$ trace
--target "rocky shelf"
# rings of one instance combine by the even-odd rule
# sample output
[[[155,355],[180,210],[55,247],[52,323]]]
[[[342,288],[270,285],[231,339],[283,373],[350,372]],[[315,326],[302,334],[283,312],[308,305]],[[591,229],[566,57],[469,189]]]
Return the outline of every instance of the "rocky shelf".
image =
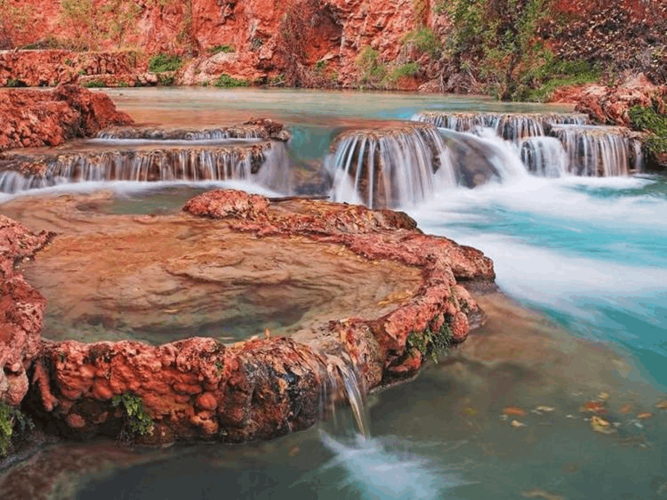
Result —
[[[322,403],[341,401],[346,380],[357,375],[362,392],[414,376],[433,350],[464,341],[470,329],[482,323],[483,314],[465,286],[494,281],[493,263],[480,252],[444,238],[424,235],[404,213],[319,201],[298,199],[274,200],[237,191],[217,190],[190,199],[179,215],[108,215],[91,209],[92,205],[108,203],[108,195],[20,198],[3,205],[3,212],[42,232],[36,234],[4,216],[0,223],[0,247],[2,279],[1,399],[21,408],[52,433],[82,438],[98,435],[125,436],[144,444],[162,444],[180,440],[214,440],[233,442],[271,438],[311,426],[322,417]],[[174,318],[173,329],[186,337],[197,324],[205,334],[214,325],[237,321],[254,313],[260,321],[239,338],[201,337],[173,339],[154,329],[148,342],[98,340],[85,328],[101,324],[107,339],[125,326],[141,332]],[[298,312],[266,332],[262,325],[269,316],[284,316],[279,302],[286,300]],[[70,325],[62,339],[46,339],[54,329],[49,312]]]

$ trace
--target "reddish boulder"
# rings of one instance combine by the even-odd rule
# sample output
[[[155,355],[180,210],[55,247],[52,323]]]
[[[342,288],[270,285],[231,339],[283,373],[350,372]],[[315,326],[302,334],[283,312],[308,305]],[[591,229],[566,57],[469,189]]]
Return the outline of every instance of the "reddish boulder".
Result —
[[[133,122],[129,115],[118,111],[110,98],[103,93],[95,93],[75,85],[62,85],[51,91],[21,90],[9,90],[0,92],[0,151],[11,148],[53,146],[57,146],[71,138],[93,136],[103,128],[113,125],[126,125]]]
[[[24,280],[23,276],[14,269],[17,262],[31,257],[39,250],[46,245],[53,235],[45,232],[33,234],[20,224],[0,215],[0,401],[4,401],[13,406],[19,405],[28,390],[28,380],[26,372],[39,351],[42,320],[46,302],[42,296]]]
[[[550,102],[575,104],[575,111],[588,114],[595,121],[602,124],[630,126],[629,109],[636,105],[643,106],[651,106],[654,100],[662,102],[667,99],[667,86],[657,86],[650,82],[643,74],[627,77],[621,84],[611,87],[598,84],[590,84],[580,87],[563,87],[556,90]]]

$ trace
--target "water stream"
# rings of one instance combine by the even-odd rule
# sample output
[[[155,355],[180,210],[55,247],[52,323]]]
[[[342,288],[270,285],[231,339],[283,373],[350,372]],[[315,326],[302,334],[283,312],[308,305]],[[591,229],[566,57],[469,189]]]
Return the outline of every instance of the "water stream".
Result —
[[[377,176],[362,183],[362,170],[377,172],[379,150],[387,151],[383,169],[415,168],[420,181],[403,178],[386,188],[388,204],[408,211],[422,229],[479,248],[495,261],[498,283],[507,296],[493,295],[480,299],[490,321],[461,347],[413,381],[366,397],[366,404],[351,372],[343,377],[352,409],[338,408],[334,417],[312,429],[268,442],[235,446],[178,446],[168,450],[138,450],[116,459],[105,443],[50,447],[41,452],[42,465],[53,467],[53,497],[88,499],[255,498],[341,499],[517,499],[667,499],[667,413],[655,404],[667,398],[667,227],[667,181],[664,177],[635,174],[638,156],[633,141],[622,135],[583,128],[579,117],[554,121],[553,114],[568,109],[502,104],[479,99],[416,95],[242,90],[124,89],[111,92],[117,103],[141,121],[208,127],[246,120],[249,114],[282,120],[291,125],[293,135],[286,160],[297,181],[332,191],[337,199],[375,204],[378,190],[359,188],[379,181]],[[408,120],[428,110],[443,113],[497,113],[473,126],[433,125],[440,148],[437,169],[425,170],[435,157],[434,152],[392,153],[381,137],[353,132],[386,129],[389,121]],[[149,213],[175,211],[185,198],[179,188],[114,182],[113,213]],[[548,120],[524,119],[511,130],[498,117],[517,112],[544,113]],[[595,432],[593,414],[586,411],[592,401],[604,409],[598,416],[610,422],[609,433]],[[321,185],[312,180],[329,155],[331,177]],[[78,190],[97,190],[109,184],[96,181],[69,187]],[[6,477],[22,480],[17,468],[4,472]],[[78,455],[95,457],[94,463],[82,466]],[[248,177],[243,180],[261,190],[267,185]],[[60,184],[43,194],[68,189]]]

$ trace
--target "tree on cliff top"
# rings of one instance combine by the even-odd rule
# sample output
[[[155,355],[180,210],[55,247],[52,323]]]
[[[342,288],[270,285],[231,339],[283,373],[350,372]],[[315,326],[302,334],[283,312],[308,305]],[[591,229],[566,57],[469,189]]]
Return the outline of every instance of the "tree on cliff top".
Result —
[[[440,4],[439,8],[448,13],[452,21],[452,29],[447,41],[447,46],[455,64],[461,69],[472,66],[476,68],[495,94],[502,99],[509,99],[514,95],[521,80],[521,74],[536,66],[547,64],[550,53],[546,49],[543,41],[537,36],[540,25],[549,17],[551,0],[449,0]]]

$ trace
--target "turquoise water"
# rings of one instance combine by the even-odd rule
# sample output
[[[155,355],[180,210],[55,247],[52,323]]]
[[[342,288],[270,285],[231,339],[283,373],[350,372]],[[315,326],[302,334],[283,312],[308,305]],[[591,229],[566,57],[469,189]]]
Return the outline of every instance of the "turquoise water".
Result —
[[[667,498],[667,413],[654,407],[667,388],[667,179],[657,176],[610,179],[541,179],[528,176],[498,184],[442,191],[424,204],[406,209],[424,230],[479,248],[494,260],[498,283],[505,293],[538,314],[521,313],[511,307],[489,310],[490,322],[463,349],[436,366],[431,366],[415,381],[369,396],[371,439],[356,435],[349,415],[344,410],[333,420],[310,430],[270,442],[237,446],[178,446],[167,452],[138,451],[142,464],[122,463],[103,473],[90,474],[84,471],[68,480],[80,483],[78,499],[248,498],[344,499],[499,499],[540,498],[645,500]],[[304,164],[319,163],[337,130],[375,120],[407,119],[421,110],[525,111],[545,109],[526,105],[508,106],[481,99],[389,94],[338,93],[249,90],[245,91],[124,89],[112,92],[119,105],[142,120],[204,125],[241,116],[271,116],[293,125],[293,157]],[[171,205],[169,192],[142,194],[135,185],[113,209],[118,213]],[[595,433],[582,405],[595,398],[609,406],[603,417],[614,424],[614,435]],[[517,407],[526,414],[503,415],[505,407]],[[639,412],[655,413],[650,419],[637,419]]]
[[[608,343],[634,360],[642,376],[664,390],[667,384],[667,220],[662,215],[667,209],[667,180],[663,177],[642,176],[633,178],[596,179],[572,178],[554,180],[527,178],[511,184],[485,186],[478,189],[446,194],[412,213],[426,231],[448,236],[482,250],[494,260],[500,287],[524,302],[540,309],[569,330],[584,338]]]

